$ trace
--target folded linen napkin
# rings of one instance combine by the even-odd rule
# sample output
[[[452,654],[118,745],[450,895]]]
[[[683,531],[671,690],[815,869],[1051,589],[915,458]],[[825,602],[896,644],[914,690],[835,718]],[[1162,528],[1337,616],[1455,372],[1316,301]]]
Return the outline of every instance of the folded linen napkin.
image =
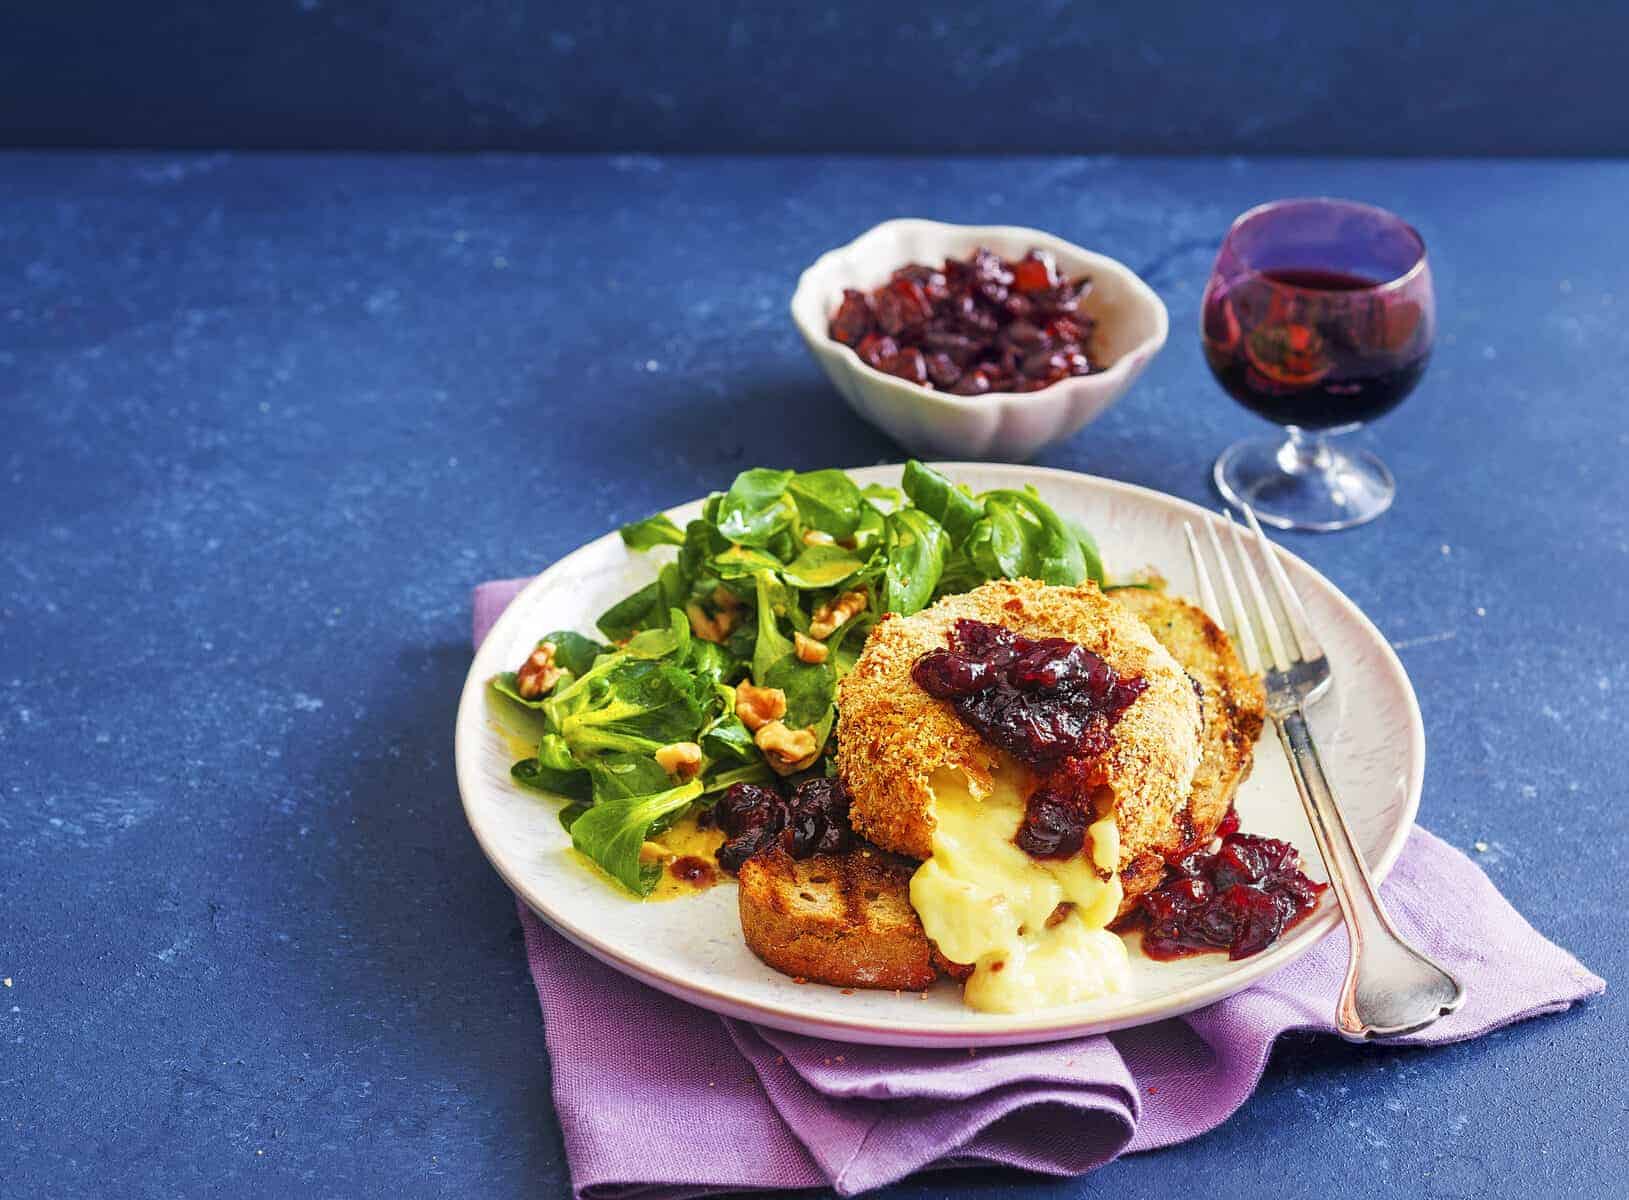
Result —
[[[554,1096],[577,1197],[667,1200],[737,1190],[829,1187],[846,1196],[881,1186],[922,1169],[1001,1164],[1053,1175],[1081,1175],[1125,1153],[1175,1144],[1214,1128],[1234,1112],[1256,1087],[1276,1037],[1287,1031],[1334,1032],[1331,1018],[1347,960],[1344,930],[1245,992],[1194,1013],[1132,1030],[1060,1042],[977,1051],[857,1046],[789,1034],[713,1015],[636,983],[570,945],[521,904],[519,910],[552,1063]],[[1382,889],[1401,931],[1460,975],[1469,992],[1463,1010],[1400,1042],[1431,1046],[1468,1039],[1534,1015],[1556,1012],[1605,989],[1605,982],[1529,926],[1469,858],[1417,827]],[[498,581],[477,587],[474,603],[476,645],[525,581]]]

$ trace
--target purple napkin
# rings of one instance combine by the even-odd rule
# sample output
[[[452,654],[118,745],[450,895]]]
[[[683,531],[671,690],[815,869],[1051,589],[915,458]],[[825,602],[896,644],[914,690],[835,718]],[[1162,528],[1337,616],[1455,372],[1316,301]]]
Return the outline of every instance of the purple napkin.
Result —
[[[1005,1165],[1053,1175],[1080,1175],[1124,1154],[1179,1143],[1217,1126],[1244,1102],[1258,1082],[1276,1037],[1289,1030],[1333,1033],[1332,1016],[1348,950],[1343,930],[1251,989],[1188,1016],[1122,1032],[1048,1044],[969,1051],[856,1046],[798,1036],[718,1017],[627,979],[560,938],[522,904],[519,909],[552,1062],[555,1101],[577,1196],[679,1198],[740,1189],[832,1188],[845,1196],[884,1185],[917,1171],[968,1165]],[[1605,989],[1605,982],[1534,930],[1464,855],[1417,827],[1382,890],[1401,931],[1460,975],[1470,994],[1463,1009],[1402,1043],[1432,1045],[1468,1039],[1534,1015],[1556,1012]],[[525,581],[499,581],[476,588],[473,630],[477,644]]]

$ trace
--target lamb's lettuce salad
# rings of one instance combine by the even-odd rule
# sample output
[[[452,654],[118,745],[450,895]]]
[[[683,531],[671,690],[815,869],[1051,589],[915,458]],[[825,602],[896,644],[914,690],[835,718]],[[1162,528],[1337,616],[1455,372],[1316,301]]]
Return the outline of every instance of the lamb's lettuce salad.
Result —
[[[537,739],[536,755],[513,764],[516,782],[569,801],[561,816],[575,847],[635,895],[650,894],[661,868],[640,859],[642,845],[695,806],[708,806],[732,784],[821,771],[829,765],[837,684],[856,662],[868,632],[884,611],[910,615],[938,598],[998,578],[1034,578],[1050,584],[1105,583],[1102,562],[1090,533],[1056,514],[1031,488],[973,493],[919,462],[907,462],[899,488],[857,485],[845,472],[749,469],[705,501],[701,516],[681,527],[661,513],[621,528],[626,546],[664,557],[654,581],[614,604],[596,622],[605,642],[570,631],[553,631],[538,644],[553,646],[548,686],[540,694],[511,671],[492,679],[493,691],[529,712]],[[751,712],[757,732],[737,712],[741,686],[778,691],[780,738],[768,736],[761,715]]]

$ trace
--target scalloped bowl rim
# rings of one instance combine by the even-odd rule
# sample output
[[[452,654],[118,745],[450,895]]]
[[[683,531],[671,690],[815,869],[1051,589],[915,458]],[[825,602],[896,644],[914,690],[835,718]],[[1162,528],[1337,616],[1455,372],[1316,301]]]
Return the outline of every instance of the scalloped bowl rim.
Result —
[[[1102,385],[1128,386],[1137,372],[1167,343],[1170,325],[1169,311],[1157,292],[1130,267],[1108,255],[1092,251],[1046,231],[1025,226],[1003,225],[966,225],[921,218],[895,218],[876,224],[850,241],[824,252],[800,274],[789,305],[790,316],[806,339],[825,341],[840,352],[843,363],[863,376],[893,388],[906,388],[921,399],[959,409],[977,408],[996,399],[1007,403],[1038,402],[1056,388],[1087,381]],[[1088,270],[1102,268],[1117,276],[1155,317],[1155,332],[1123,351],[1105,370],[1061,380],[1033,392],[990,392],[966,397],[910,382],[872,367],[860,358],[854,348],[831,337],[826,328],[812,326],[799,312],[800,302],[818,274],[842,259],[862,243],[888,229],[911,228],[987,238],[1028,238],[1064,257],[1084,260]]]

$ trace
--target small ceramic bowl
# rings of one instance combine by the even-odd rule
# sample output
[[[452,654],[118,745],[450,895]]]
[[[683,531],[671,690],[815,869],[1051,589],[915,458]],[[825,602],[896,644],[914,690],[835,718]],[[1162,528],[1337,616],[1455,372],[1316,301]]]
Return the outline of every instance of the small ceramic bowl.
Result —
[[[894,219],[878,225],[848,244],[824,254],[802,274],[791,302],[791,315],[813,355],[852,409],[922,457],[1025,461],[1047,446],[1072,435],[1108,408],[1139,376],[1168,338],[1169,318],[1164,304],[1149,286],[1122,263],[1037,230],[1007,226],[963,226],[918,219]],[[1089,276],[1093,283],[1081,306],[1097,323],[1086,349],[1093,361],[1107,367],[1091,375],[1072,377],[1031,393],[994,393],[965,397],[910,383],[869,366],[851,348],[829,337],[826,327],[847,286],[868,291],[886,282],[894,269],[914,261],[937,265],[949,257],[965,258],[980,245],[1008,259],[1019,259],[1033,247],[1052,252],[1060,272],[1071,278]]]

